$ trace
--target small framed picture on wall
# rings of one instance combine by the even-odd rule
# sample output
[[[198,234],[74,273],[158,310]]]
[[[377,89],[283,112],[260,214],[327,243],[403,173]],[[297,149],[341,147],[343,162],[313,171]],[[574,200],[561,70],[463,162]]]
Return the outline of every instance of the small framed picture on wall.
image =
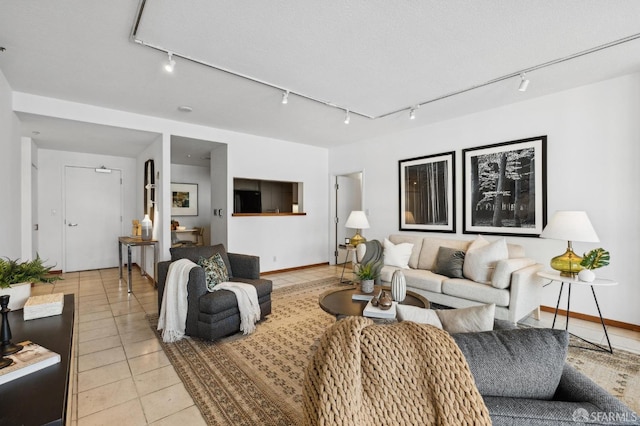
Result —
[[[171,183],[171,199],[172,203],[171,212],[171,216],[198,216],[198,184],[176,183]]]

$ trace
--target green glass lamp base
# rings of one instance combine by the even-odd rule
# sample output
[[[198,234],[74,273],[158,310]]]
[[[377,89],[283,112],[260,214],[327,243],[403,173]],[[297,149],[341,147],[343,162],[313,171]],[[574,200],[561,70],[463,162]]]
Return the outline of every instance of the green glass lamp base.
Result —
[[[550,266],[554,269],[560,272],[560,275],[566,277],[575,277],[580,270],[584,269],[580,264],[582,258],[574,253],[571,248],[567,248],[567,250],[564,254],[555,257],[551,259]]]

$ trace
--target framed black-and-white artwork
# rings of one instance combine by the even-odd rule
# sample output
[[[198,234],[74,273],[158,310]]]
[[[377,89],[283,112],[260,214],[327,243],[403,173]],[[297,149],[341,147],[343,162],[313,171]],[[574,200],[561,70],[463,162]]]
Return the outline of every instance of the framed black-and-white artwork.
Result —
[[[171,212],[171,216],[198,216],[198,184],[176,183],[171,183],[171,199],[172,203]]]
[[[443,232],[455,232],[455,152],[448,152],[439,154],[408,159],[399,161],[399,230],[416,231]]]
[[[538,237],[546,224],[546,135],[532,138],[512,141],[463,150],[464,182],[464,197],[463,233]]]

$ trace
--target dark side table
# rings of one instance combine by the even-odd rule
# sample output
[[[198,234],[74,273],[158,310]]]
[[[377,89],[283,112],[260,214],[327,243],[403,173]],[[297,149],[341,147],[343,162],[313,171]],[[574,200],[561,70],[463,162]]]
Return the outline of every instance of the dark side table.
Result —
[[[27,426],[54,425],[65,425],[70,396],[69,382],[73,357],[72,349],[74,314],[74,294],[64,295],[64,306],[62,314],[54,316],[23,321],[23,310],[12,311],[8,314],[12,335],[12,343],[18,343],[29,340],[59,354],[61,358],[61,362],[0,385],[0,426],[21,425]]]

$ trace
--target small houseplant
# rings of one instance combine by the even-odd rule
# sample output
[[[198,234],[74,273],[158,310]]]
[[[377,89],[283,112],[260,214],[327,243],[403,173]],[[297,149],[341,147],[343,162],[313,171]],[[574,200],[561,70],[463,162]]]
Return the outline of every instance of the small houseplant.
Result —
[[[42,282],[49,283],[62,279],[59,275],[51,275],[51,270],[53,266],[46,266],[40,257],[37,254],[35,259],[21,262],[18,259],[0,258],[0,294],[10,294],[11,296],[9,308],[14,310],[22,308],[30,295],[32,283]]]
[[[363,293],[369,293],[373,292],[374,286],[374,280],[380,276],[380,271],[383,265],[380,261],[375,262],[370,262],[363,264],[359,265],[358,269],[354,272],[361,282],[361,288]]]
[[[609,265],[610,259],[610,253],[602,248],[596,248],[584,254],[580,265],[585,268],[578,273],[578,276],[581,281],[588,282],[593,282],[595,278],[594,269]]]

